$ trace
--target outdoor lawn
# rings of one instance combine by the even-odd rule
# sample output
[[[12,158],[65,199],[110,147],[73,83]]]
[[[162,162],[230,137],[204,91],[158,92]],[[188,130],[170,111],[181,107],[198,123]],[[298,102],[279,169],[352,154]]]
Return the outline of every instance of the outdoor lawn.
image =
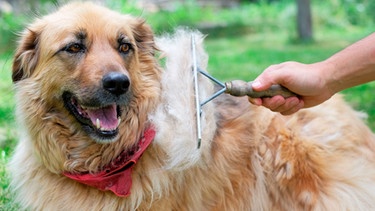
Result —
[[[234,8],[219,9],[210,7],[200,8],[191,1],[186,5],[176,5],[173,11],[147,12],[126,1],[121,2],[113,0],[109,6],[123,12],[129,12],[137,16],[144,17],[152,26],[158,35],[172,31],[175,27],[182,25],[202,30],[207,36],[205,45],[210,57],[208,71],[221,80],[241,79],[247,81],[251,81],[269,65],[291,60],[307,63],[321,61],[359,39],[373,32],[375,15],[363,10],[361,1],[350,1],[346,0],[312,1],[314,39],[308,42],[301,42],[297,40],[295,25],[295,1],[291,0],[267,1],[258,1],[258,3],[244,3]],[[15,44],[14,33],[20,30],[24,24],[30,20],[29,16],[6,14],[0,14],[0,167],[0,210],[17,210],[17,206],[12,201],[12,197],[8,190],[9,181],[6,168],[6,164],[16,144],[18,127],[15,122],[14,111],[15,104],[11,73],[12,55]],[[374,97],[375,83],[373,82],[343,91],[348,102],[357,109],[368,114],[368,125],[375,131],[375,101]]]

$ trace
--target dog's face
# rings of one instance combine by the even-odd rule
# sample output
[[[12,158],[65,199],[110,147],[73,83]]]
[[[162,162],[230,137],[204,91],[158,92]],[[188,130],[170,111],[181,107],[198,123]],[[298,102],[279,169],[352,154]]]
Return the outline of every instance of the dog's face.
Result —
[[[50,15],[39,20],[30,26],[23,34],[14,61],[12,78],[16,84],[27,81],[37,85],[41,100],[47,105],[49,110],[69,116],[67,124],[79,125],[85,132],[87,136],[99,143],[106,143],[116,141],[119,136],[119,126],[122,122],[135,130],[145,121],[145,114],[153,105],[158,93],[159,70],[153,58],[155,48],[151,30],[143,21],[129,16],[120,14],[89,3],[82,4],[71,4]]]

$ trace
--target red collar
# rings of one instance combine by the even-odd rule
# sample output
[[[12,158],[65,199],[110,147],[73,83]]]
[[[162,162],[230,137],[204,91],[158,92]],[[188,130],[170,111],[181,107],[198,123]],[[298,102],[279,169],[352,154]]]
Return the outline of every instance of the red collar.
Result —
[[[100,172],[94,174],[86,173],[77,174],[66,172],[62,174],[76,181],[99,189],[103,191],[110,190],[115,194],[120,197],[126,197],[130,195],[130,191],[132,184],[132,180],[131,175],[133,167],[146,149],[150,144],[154,138],[156,133],[153,127],[147,128],[142,137],[138,143],[138,145],[131,150],[123,153],[115,160]]]

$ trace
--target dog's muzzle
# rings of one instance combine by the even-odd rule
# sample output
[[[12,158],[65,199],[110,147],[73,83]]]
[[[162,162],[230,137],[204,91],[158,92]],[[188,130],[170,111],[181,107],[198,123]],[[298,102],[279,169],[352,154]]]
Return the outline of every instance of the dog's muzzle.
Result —
[[[128,94],[130,86],[130,79],[124,74],[116,72],[110,72],[102,77],[102,86],[90,92],[93,92],[92,96],[84,97],[73,93],[80,93],[80,90],[65,91],[62,97],[66,108],[75,118],[81,125],[91,138],[100,143],[107,143],[116,140],[119,132],[118,127],[121,121],[121,105],[125,105],[128,100],[127,94]]]

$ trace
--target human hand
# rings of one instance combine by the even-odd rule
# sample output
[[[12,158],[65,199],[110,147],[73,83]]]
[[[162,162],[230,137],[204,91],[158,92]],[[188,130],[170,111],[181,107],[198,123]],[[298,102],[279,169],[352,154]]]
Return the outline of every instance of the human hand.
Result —
[[[287,88],[298,95],[298,97],[293,97],[285,98],[279,95],[271,98],[249,98],[250,102],[256,105],[261,105],[266,107],[273,111],[286,115],[292,114],[303,108],[311,107],[319,104],[330,98],[335,92],[330,91],[326,85],[326,76],[324,70],[327,68],[324,63],[306,64],[295,62],[286,62],[279,64],[270,66],[260,75],[254,80],[252,87],[255,91],[262,91],[268,89],[273,84],[279,84]]]

